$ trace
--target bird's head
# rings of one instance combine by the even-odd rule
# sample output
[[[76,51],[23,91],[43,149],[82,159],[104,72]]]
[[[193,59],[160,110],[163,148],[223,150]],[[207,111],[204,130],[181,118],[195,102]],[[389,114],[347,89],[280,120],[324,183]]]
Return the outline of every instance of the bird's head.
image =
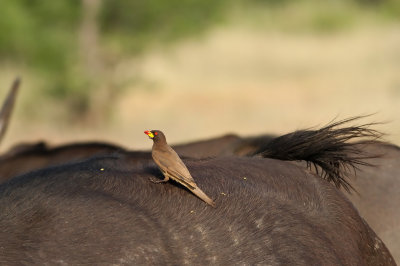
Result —
[[[147,135],[148,135],[148,137],[154,141],[165,140],[165,136],[164,136],[163,132],[162,132],[159,130],[147,130],[143,132]]]

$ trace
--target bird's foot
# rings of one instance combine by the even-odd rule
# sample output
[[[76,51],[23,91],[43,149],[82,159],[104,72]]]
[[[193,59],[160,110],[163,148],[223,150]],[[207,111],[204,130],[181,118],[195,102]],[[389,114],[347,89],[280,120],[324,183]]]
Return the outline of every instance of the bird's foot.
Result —
[[[167,182],[169,180],[155,180],[151,178],[148,179],[153,183],[158,184]]]

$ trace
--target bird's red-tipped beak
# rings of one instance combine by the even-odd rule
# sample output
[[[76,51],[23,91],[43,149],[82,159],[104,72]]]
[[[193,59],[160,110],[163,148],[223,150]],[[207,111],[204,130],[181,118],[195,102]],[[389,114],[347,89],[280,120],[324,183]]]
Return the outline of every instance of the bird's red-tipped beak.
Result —
[[[147,130],[143,132],[145,133],[145,134],[149,136],[149,138],[152,138],[150,139],[154,138],[154,135],[151,131]]]

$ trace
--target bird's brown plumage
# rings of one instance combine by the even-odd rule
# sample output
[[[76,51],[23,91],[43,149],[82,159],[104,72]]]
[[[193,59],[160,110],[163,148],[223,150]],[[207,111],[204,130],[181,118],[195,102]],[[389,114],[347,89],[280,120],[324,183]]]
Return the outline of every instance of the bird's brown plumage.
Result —
[[[198,197],[210,205],[215,207],[214,201],[207,196],[196,184],[194,180],[189,171],[176,152],[167,144],[165,136],[162,131],[156,130],[153,130],[144,132],[153,140],[152,155],[153,159],[160,169],[164,175],[165,179],[157,182],[165,182],[171,179],[183,185],[187,188]]]

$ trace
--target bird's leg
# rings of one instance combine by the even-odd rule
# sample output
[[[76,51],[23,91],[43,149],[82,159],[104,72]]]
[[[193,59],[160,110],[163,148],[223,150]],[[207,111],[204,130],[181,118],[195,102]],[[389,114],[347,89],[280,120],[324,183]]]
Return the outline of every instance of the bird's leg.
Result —
[[[151,178],[149,178],[150,181],[157,184],[162,183],[168,182],[169,178],[166,174],[163,180],[155,180]]]

